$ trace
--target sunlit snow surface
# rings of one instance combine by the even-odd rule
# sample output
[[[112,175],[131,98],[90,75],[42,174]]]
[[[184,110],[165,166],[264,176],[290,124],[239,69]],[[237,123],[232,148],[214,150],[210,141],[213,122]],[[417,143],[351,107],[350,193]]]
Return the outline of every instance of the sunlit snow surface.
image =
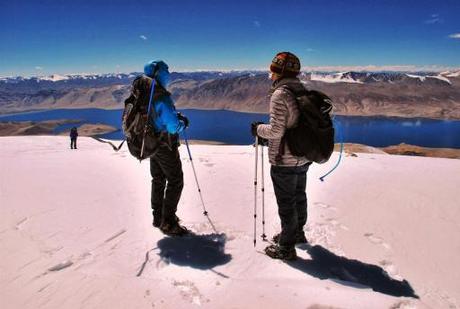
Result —
[[[180,148],[185,180],[185,185],[178,212],[182,222],[195,233],[185,238],[168,238],[151,226],[149,163],[140,163],[130,156],[126,148],[116,152],[108,145],[89,138],[78,138],[78,150],[71,150],[66,137],[0,137],[0,308],[339,308],[454,308],[459,306],[460,292],[458,286],[460,275],[458,260],[460,235],[458,231],[460,215],[458,188],[460,181],[460,160],[368,154],[346,155],[338,169],[322,182],[317,179],[334,165],[338,157],[338,152],[325,165],[313,165],[308,173],[309,218],[306,233],[311,245],[297,247],[299,261],[287,263],[270,259],[261,253],[267,244],[261,241],[262,225],[261,195],[259,190],[257,236],[257,245],[253,247],[254,148],[250,146],[222,146],[190,145],[206,208],[217,231],[213,230],[202,213],[202,208],[185,146]],[[280,229],[267,158],[265,158],[265,208],[266,232],[270,237]],[[409,295],[408,283],[420,298],[391,296],[392,294]]]

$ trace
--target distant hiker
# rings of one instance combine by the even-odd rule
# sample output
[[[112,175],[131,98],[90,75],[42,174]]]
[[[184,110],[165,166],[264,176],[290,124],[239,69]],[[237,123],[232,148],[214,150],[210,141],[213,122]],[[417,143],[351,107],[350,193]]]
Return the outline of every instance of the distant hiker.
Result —
[[[183,187],[183,171],[178,149],[179,145],[179,138],[178,134],[188,127],[189,123],[188,119],[176,111],[171,95],[166,89],[169,83],[170,75],[168,65],[162,61],[150,61],[144,67],[144,74],[136,78],[133,82],[131,95],[125,102],[124,122],[123,126],[130,152],[139,159],[150,158],[150,172],[152,177],[151,192],[151,205],[153,216],[153,226],[158,228],[165,234],[173,236],[187,234],[187,229],[179,224],[179,219],[176,215],[177,207]],[[148,132],[144,132],[143,127],[136,131],[136,126],[139,122],[139,118],[144,118]],[[130,115],[134,115],[133,125],[127,124]],[[145,136],[149,137],[147,145],[145,145]],[[140,139],[135,136],[139,132]]]
[[[71,149],[77,149],[77,142],[78,132],[76,127],[72,127],[70,131],[71,147]]]
[[[265,248],[266,254],[273,258],[287,260],[296,259],[295,243],[307,243],[303,229],[307,220],[306,174],[311,163],[303,156],[294,156],[285,142],[284,137],[286,129],[295,126],[299,117],[299,110],[296,103],[296,99],[289,87],[302,84],[297,77],[300,72],[300,61],[294,54],[287,52],[280,52],[274,58],[270,66],[270,77],[273,82],[271,90],[270,109],[270,124],[253,123],[251,129],[253,134],[269,141],[269,159],[271,166],[271,175],[278,206],[278,211],[281,221],[281,232],[273,237],[274,244]]]

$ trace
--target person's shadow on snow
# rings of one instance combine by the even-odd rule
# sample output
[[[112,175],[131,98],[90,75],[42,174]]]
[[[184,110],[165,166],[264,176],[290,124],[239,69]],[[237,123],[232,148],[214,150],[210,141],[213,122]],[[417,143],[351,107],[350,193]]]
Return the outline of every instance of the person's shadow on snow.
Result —
[[[182,266],[187,266],[202,270],[211,270],[215,267],[228,263],[231,259],[231,255],[225,253],[226,235],[222,233],[223,234],[215,234],[201,235],[191,234],[181,237],[166,237],[157,242],[157,247],[160,251],[159,256],[164,262]]]
[[[393,296],[402,297],[400,296],[408,297],[419,298],[407,280],[399,281],[391,278],[385,270],[378,266],[361,262],[357,260],[353,260],[340,256],[336,255],[319,245],[312,246],[308,245],[298,247],[307,251],[311,257],[311,260],[306,260],[299,257],[296,261],[286,262],[290,266],[322,280],[327,279],[336,279],[338,283],[359,288],[365,288],[370,287],[374,291]]]

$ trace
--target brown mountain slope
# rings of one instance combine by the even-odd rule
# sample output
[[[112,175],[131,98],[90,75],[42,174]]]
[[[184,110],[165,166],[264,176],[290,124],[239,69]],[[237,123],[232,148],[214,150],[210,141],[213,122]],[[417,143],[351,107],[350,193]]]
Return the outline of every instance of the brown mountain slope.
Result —
[[[395,79],[372,81],[370,76],[364,76],[367,80],[352,82],[339,82],[331,83],[315,80],[310,80],[311,75],[307,74],[302,77],[303,81],[308,88],[323,91],[333,99],[336,113],[341,115],[419,117],[446,119],[460,119],[460,76],[449,77],[448,82],[435,78],[418,79],[409,77],[405,74],[398,73]],[[178,108],[212,109],[224,109],[237,111],[267,113],[269,108],[269,101],[268,97],[271,83],[266,74],[248,74],[240,76],[232,76],[216,79],[177,79],[169,87]],[[124,100],[129,95],[130,85],[125,83],[106,86],[56,89],[48,90],[42,90],[32,93],[0,89],[0,113],[41,109],[72,108],[102,108],[111,109],[122,108]]]

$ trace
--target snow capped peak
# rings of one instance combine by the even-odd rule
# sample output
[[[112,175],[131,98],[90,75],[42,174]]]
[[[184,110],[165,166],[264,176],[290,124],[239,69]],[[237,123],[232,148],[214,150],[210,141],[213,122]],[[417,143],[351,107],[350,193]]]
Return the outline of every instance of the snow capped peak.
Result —
[[[5,76],[7,77],[2,77],[1,76],[0,81],[7,82],[17,82],[25,80],[25,78],[20,76]]]
[[[70,79],[69,78],[68,74],[67,76],[56,74],[52,74],[52,75],[41,77],[38,78],[38,81],[42,81],[40,80],[47,81],[51,81],[55,82],[58,81]]]
[[[439,82],[451,85],[451,81],[446,76],[454,76],[460,72],[454,73],[448,72],[448,75],[441,73],[436,74],[432,72],[409,73],[397,72],[361,72],[349,71],[347,72],[337,72],[333,73],[329,72],[312,72],[310,75],[310,80],[314,81],[318,81],[326,83],[348,83],[365,84],[382,82],[394,84],[395,83],[403,83],[408,81],[419,83],[432,82]],[[308,79],[307,75],[302,76]]]
[[[425,82],[426,77],[417,75],[409,74],[406,73],[406,77],[407,76],[411,78],[418,79],[423,82],[424,80]]]
[[[455,71],[457,72],[448,72],[450,73],[444,76],[448,77],[459,77],[460,75],[460,71]]]
[[[441,81],[446,83],[451,84],[451,82],[447,77],[442,74],[444,73],[440,73],[437,75],[429,75],[423,76],[419,75],[409,74],[406,73],[405,75],[410,78],[417,79],[418,79],[422,82],[435,79],[436,80]],[[448,74],[447,76],[449,76]]]
[[[443,76],[440,74],[437,76],[429,76],[426,78],[432,78],[440,80],[448,83],[451,84],[451,81],[447,78]]]
[[[53,74],[45,76],[23,77],[20,76],[16,77],[1,77],[0,82],[7,83],[16,83],[24,81],[30,81],[38,83],[43,82],[54,83],[59,82],[76,81],[76,82],[84,80],[99,80],[116,79],[120,80],[133,78],[139,74],[135,73],[131,73],[127,74],[123,73],[92,74],[88,73],[81,73],[79,74],[68,74],[64,75],[58,74]]]
[[[350,83],[358,83],[362,84],[364,82],[354,79],[353,76],[349,73],[353,73],[351,72],[342,72],[338,73],[327,74],[319,73],[312,73],[311,76],[311,80],[315,81],[319,81],[327,83],[337,83],[341,82]]]
[[[439,73],[439,76],[448,77],[459,77],[460,75],[460,70],[456,71],[446,71]]]

